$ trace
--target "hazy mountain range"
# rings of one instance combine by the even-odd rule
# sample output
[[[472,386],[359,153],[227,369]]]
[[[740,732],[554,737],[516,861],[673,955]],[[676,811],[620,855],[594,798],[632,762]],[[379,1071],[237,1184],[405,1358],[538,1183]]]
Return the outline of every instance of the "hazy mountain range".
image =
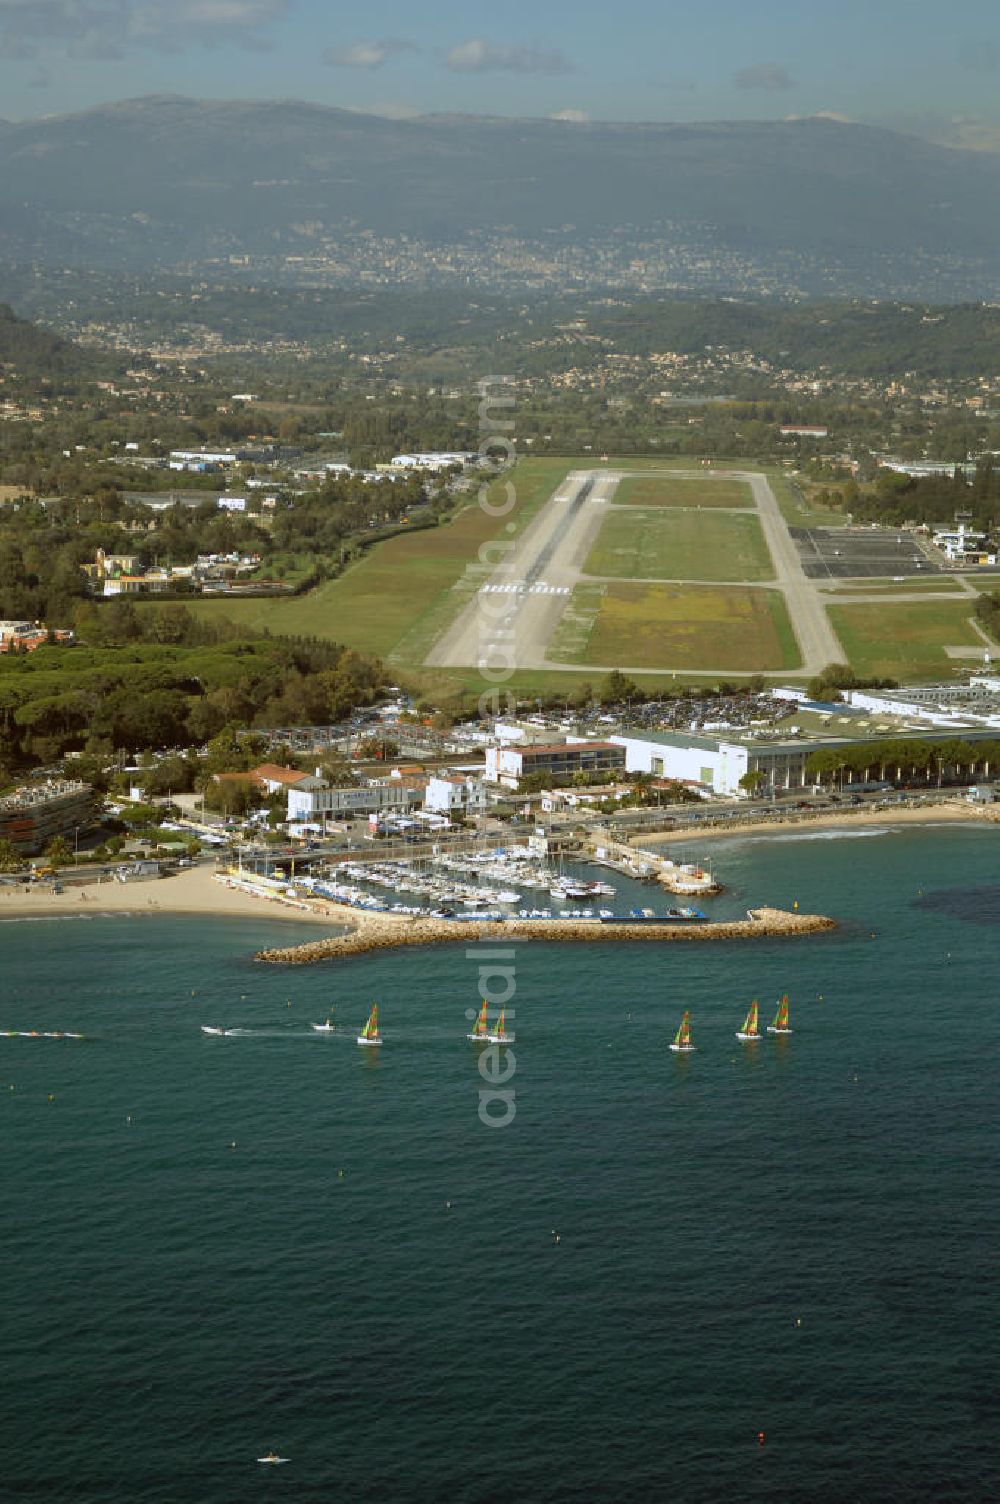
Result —
[[[208,103],[173,97],[152,97],[25,123],[0,122],[0,260],[141,270],[247,255],[277,266],[287,256],[331,257],[338,243],[364,234],[446,246],[495,236],[586,249],[609,244],[626,262],[636,247],[677,241],[718,260],[718,286],[738,276],[741,261],[773,269],[776,281],[808,287],[818,268],[836,266],[863,291],[931,296],[994,296],[1000,289],[1000,156],[938,147],[916,138],[828,119],[677,125],[604,124],[450,116],[395,120],[301,103]]]

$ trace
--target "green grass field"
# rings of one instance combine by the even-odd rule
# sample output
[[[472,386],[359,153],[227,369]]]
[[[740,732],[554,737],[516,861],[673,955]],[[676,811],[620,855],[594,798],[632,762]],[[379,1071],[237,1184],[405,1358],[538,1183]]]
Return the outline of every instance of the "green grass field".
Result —
[[[786,523],[792,527],[815,528],[833,528],[847,525],[847,512],[822,506],[808,500],[792,477],[779,470],[764,467],[767,471],[772,489]]]
[[[572,466],[569,461],[535,458],[520,461],[511,476],[518,500],[507,517],[491,517],[474,501],[445,526],[397,536],[376,546],[341,576],[302,596],[289,599],[254,598],[230,601],[194,601],[188,608],[202,616],[216,615],[279,634],[313,635],[346,643],[360,651],[419,666],[428,648],[479,581],[470,574],[465,593],[461,587],[467,564],[475,563],[481,544],[494,537],[514,537],[524,528]],[[490,504],[497,508],[505,500],[506,477],[491,487]],[[510,522],[514,533],[504,531]]]
[[[784,671],[800,667],[801,659],[782,596],[778,591],[682,585],[622,583],[577,586],[547,653],[552,662],[584,663],[605,670],[615,667],[655,670],[673,669],[702,673]]]
[[[586,574],[616,578],[748,582],[769,580],[775,576],[772,561],[756,514],[671,511],[633,511],[611,511],[605,520],[585,565]]]
[[[876,603],[829,606],[829,617],[851,665],[859,675],[913,679],[934,677],[968,671],[971,661],[951,658],[943,651],[946,646],[984,648],[985,644],[969,622],[975,601],[970,597],[967,603],[930,600],[926,603]]]
[[[752,491],[747,483],[730,479],[693,479],[659,474],[626,476],[616,488],[612,500],[614,505],[630,505],[650,507],[708,508],[717,507],[754,507]]]

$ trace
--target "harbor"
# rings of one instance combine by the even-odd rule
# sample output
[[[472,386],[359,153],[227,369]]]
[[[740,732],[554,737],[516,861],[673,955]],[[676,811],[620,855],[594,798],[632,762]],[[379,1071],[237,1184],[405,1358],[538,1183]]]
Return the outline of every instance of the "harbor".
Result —
[[[711,875],[692,863],[679,866],[668,859],[610,843],[563,850],[554,862],[552,853],[535,848],[530,842],[463,852],[439,852],[415,858],[376,854],[311,864],[309,871],[285,879],[241,867],[237,875],[288,897],[328,900],[357,910],[444,919],[473,918],[477,920],[658,919],[675,922],[704,921],[707,914],[692,906],[651,907],[648,893],[637,895],[634,888],[661,886],[671,893],[709,897],[722,891]]]

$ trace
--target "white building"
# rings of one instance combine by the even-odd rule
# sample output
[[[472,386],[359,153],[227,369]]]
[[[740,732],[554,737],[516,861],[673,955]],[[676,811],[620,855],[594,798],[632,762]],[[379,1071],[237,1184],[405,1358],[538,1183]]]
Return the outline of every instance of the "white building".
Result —
[[[421,791],[397,779],[381,781],[362,786],[306,788],[296,787],[288,789],[287,817],[289,822],[306,823],[362,815],[405,812],[421,803]]]
[[[477,456],[474,452],[419,452],[393,456],[389,463],[393,469],[421,469],[437,471],[456,466],[464,467],[475,460]]]
[[[236,451],[232,449],[195,448],[171,450],[169,456],[170,468],[182,469],[206,464],[223,465],[235,465],[239,457]]]
[[[514,745],[486,747],[484,780],[516,790],[522,778],[540,775],[548,779],[573,778],[576,774],[597,775],[622,771],[625,766],[625,757],[620,746],[614,741],[593,741],[578,738],[555,742],[528,742]]]
[[[430,777],[427,784],[425,806],[428,811],[443,815],[476,815],[484,811],[487,805],[487,796],[482,780],[464,776],[439,775]]]
[[[960,523],[955,529],[934,529],[932,536],[933,542],[943,553],[950,562],[971,562],[977,564],[995,565],[997,560],[996,551],[986,534]]]
[[[749,772],[758,771],[764,775],[764,789],[785,789],[805,786],[805,762],[815,748],[815,743],[741,741],[675,732],[639,732],[612,736],[611,740],[625,748],[626,770],[705,786],[717,795],[731,797],[746,794],[739,781]]]

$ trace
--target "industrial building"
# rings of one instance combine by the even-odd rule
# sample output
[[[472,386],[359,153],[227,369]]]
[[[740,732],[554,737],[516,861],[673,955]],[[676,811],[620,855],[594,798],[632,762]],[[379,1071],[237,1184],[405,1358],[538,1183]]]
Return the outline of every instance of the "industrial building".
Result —
[[[820,750],[835,751],[881,741],[913,739],[931,743],[955,741],[958,736],[971,743],[999,740],[996,733],[982,727],[951,723],[948,731],[931,727],[907,728],[898,724],[885,726],[874,732],[858,730],[857,734],[834,735],[791,728],[798,734],[734,733],[727,736],[645,731],[628,732],[612,737],[626,753],[626,770],[700,785],[720,797],[738,797],[749,792],[740,782],[749,772],[764,775],[760,791],[766,794],[812,786],[813,779],[806,776],[806,764],[812,755]]]
[[[766,780],[765,787],[780,789],[802,787],[805,783],[805,762],[817,746],[813,740],[743,741],[737,738],[672,732],[638,732],[612,736],[626,754],[625,770],[700,785],[720,796],[738,796],[745,792],[739,782],[749,771],[760,771]]]
[[[9,840],[17,852],[26,855],[38,855],[55,837],[65,837],[89,826],[93,819],[92,786],[81,782],[59,780],[37,785],[23,785],[0,799],[0,840]]]

